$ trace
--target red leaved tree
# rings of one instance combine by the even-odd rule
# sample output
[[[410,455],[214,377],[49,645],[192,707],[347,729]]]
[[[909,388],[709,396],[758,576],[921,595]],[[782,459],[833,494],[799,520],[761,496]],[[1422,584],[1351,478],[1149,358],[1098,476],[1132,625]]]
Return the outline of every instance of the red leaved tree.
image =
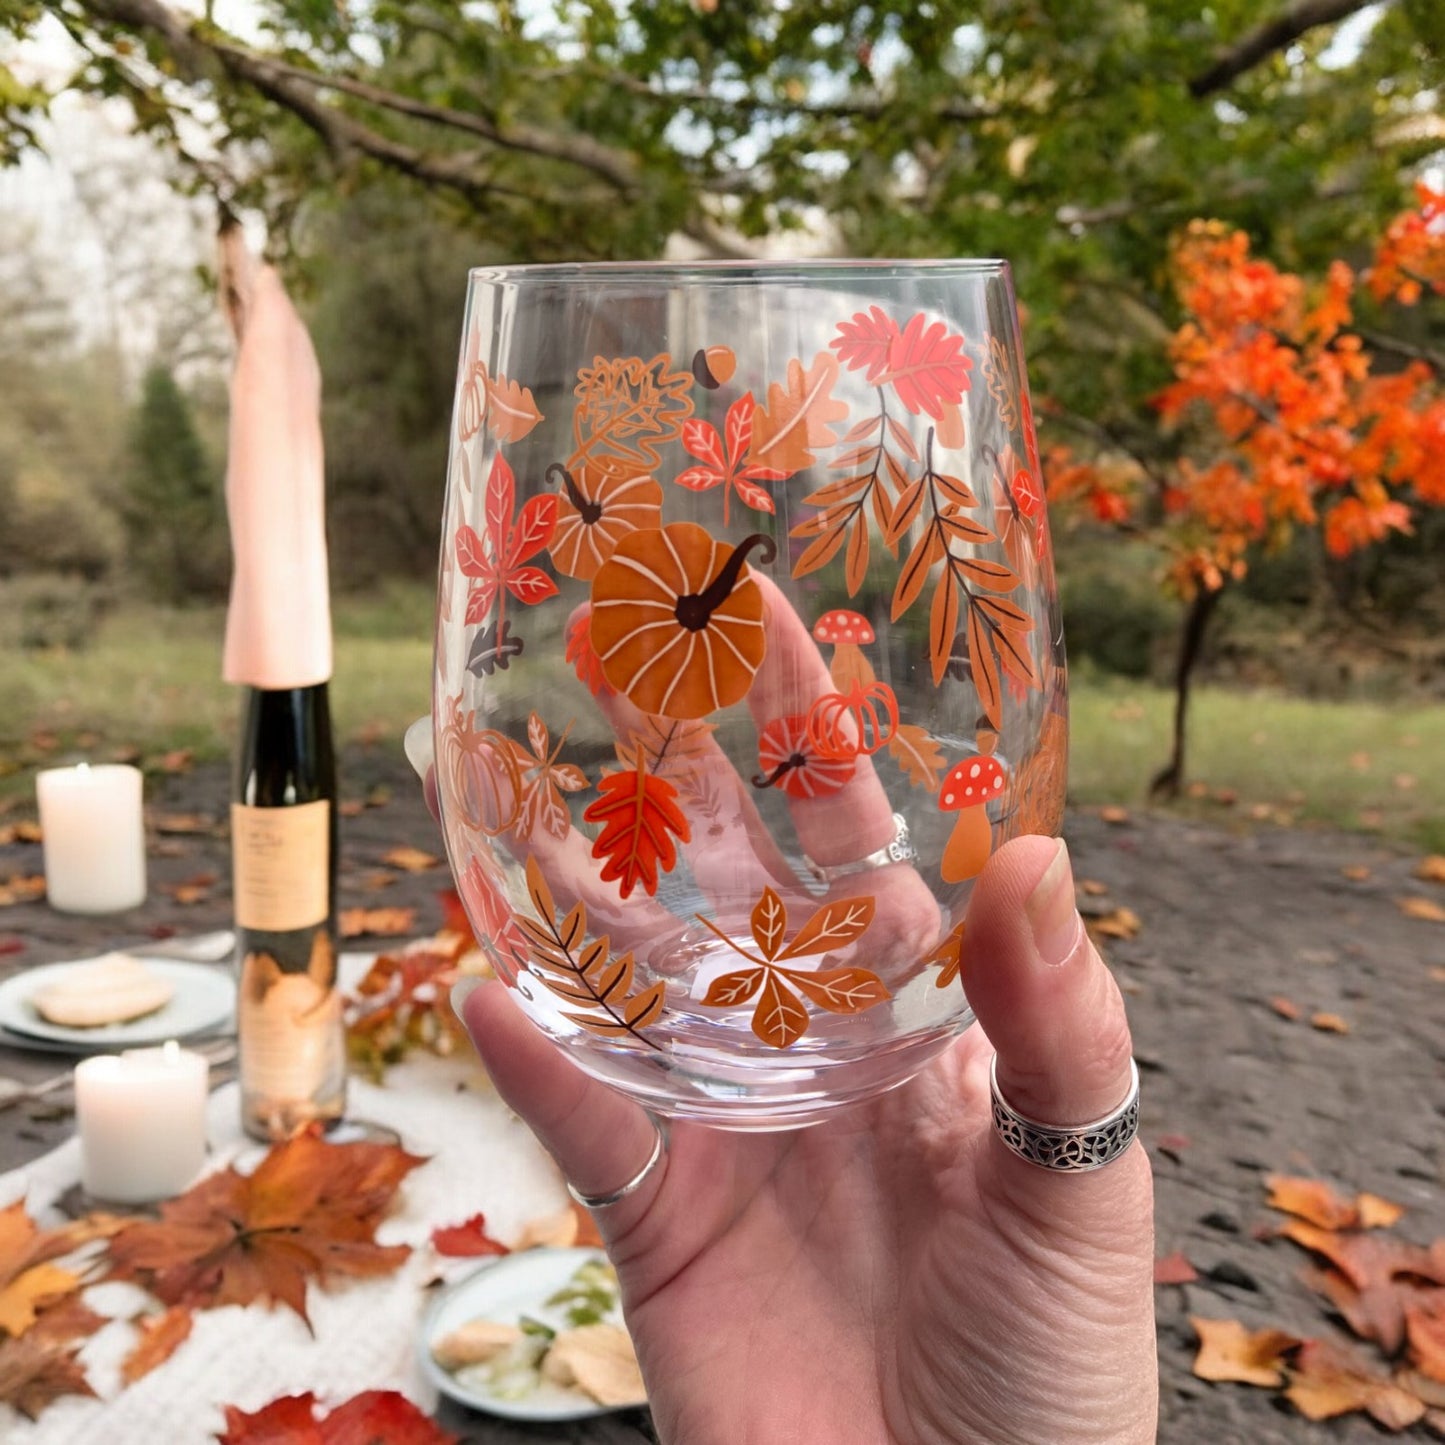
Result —
[[[1174,380],[1153,399],[1168,460],[1158,466],[1103,454],[1083,461],[1058,448],[1050,456],[1048,491],[1053,502],[1086,506],[1095,518],[1159,545],[1167,555],[1166,582],[1187,602],[1176,667],[1176,705],[1171,759],[1151,783],[1151,793],[1174,795],[1182,783],[1189,684],[1213,610],[1226,585],[1244,576],[1251,547],[1281,547],[1300,528],[1320,528],[1327,552],[1339,558],[1411,528],[1422,508],[1445,505],[1445,397],[1441,356],[1355,327],[1355,307],[1362,288],[1377,306],[1412,306],[1425,297],[1445,297],[1445,195],[1420,185],[1416,206],[1391,222],[1368,269],[1358,274],[1339,260],[1314,284],[1251,254],[1248,237],[1217,222],[1195,221],[1173,248],[1173,280],[1187,318],[1169,340]]]

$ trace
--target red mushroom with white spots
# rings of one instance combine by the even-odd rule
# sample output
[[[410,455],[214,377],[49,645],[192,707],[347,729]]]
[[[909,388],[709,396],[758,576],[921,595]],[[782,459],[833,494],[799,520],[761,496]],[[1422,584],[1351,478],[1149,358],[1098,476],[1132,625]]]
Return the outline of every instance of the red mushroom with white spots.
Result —
[[[876,639],[874,628],[867,618],[858,612],[842,609],[835,609],[824,614],[813,627],[812,635],[818,643],[834,645],[836,651],[830,664],[830,675],[840,691],[846,691],[855,681],[865,686],[875,681],[874,669],[860,650],[861,646],[873,643]]]
[[[957,812],[957,818],[942,857],[942,876],[945,882],[956,883],[975,877],[981,872],[991,852],[993,827],[987,811],[987,803],[1002,795],[1007,781],[1007,769],[995,758],[981,754],[968,757],[956,764],[943,779],[939,791],[939,808],[945,812]]]

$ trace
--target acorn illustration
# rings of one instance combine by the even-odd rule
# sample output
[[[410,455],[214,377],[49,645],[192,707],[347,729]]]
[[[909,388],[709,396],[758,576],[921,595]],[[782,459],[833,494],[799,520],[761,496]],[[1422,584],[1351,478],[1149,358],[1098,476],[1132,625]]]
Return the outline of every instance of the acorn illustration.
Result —
[[[715,345],[697,351],[692,361],[692,372],[698,383],[708,390],[715,390],[732,379],[736,368],[736,358],[732,349],[724,345]]]

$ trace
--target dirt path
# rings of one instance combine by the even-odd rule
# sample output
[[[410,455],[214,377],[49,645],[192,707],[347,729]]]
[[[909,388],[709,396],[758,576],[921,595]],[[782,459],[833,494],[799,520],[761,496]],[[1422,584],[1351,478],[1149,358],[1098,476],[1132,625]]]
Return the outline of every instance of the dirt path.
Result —
[[[1409,1207],[1398,1231],[1425,1243],[1445,1232],[1445,926],[1406,918],[1395,900],[1413,894],[1445,902],[1445,888],[1411,879],[1411,858],[1351,836],[1284,830],[1237,835],[1144,813],[1118,825],[1078,812],[1067,827],[1078,876],[1107,886],[1085,903],[1096,911],[1127,905],[1141,920],[1137,937],[1104,945],[1129,1004],[1143,1080],[1142,1132],[1157,1171],[1158,1254],[1182,1251],[1202,1276],[1196,1284],[1158,1289],[1163,1441],[1168,1445],[1263,1445],[1299,1441],[1378,1441],[1382,1434],[1363,1415],[1315,1426],[1282,1409],[1269,1390],[1197,1382],[1189,1372],[1195,1346],[1188,1315],[1216,1316],[1317,1337],[1334,1329],[1299,1275],[1305,1256],[1288,1241],[1258,1239],[1256,1228],[1279,1220],[1265,1205],[1265,1176],[1273,1172],[1320,1176],[1348,1192],[1371,1190]],[[403,762],[379,751],[345,759],[346,796],[376,803],[343,820],[342,906],[415,905],[421,930],[435,926],[440,871],[406,874],[383,868],[382,856],[401,843],[436,852],[440,842]],[[152,837],[152,896],[143,924],[192,932],[227,922],[226,780],[222,769],[204,769],[151,783],[151,817],[180,813],[214,821],[209,831]],[[24,952],[0,958],[0,971],[124,940],[28,903],[0,911],[0,943],[9,933],[28,939]],[[0,848],[0,878],[39,870],[39,851],[33,844]],[[165,887],[208,874],[217,880],[203,901],[184,905],[166,896]],[[1339,1016],[1347,1034],[1311,1027],[1316,1011]],[[1292,1022],[1274,1011],[1270,999],[1288,999],[1302,1011]],[[1369,868],[1363,881],[1347,880],[1342,868]],[[378,890],[372,881],[389,871],[396,881]],[[1429,1438],[1421,1426],[1401,1438]]]

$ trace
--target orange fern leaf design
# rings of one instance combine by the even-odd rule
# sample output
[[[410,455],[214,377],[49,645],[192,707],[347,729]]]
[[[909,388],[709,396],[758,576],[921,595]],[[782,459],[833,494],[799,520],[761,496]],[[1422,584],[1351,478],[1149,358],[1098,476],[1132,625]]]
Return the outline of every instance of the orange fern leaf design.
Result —
[[[633,768],[604,776],[597,786],[601,797],[583,812],[584,820],[603,824],[591,854],[605,863],[600,876],[603,881],[619,880],[621,897],[625,900],[639,883],[649,895],[656,895],[660,873],[670,871],[677,861],[677,841],[690,842],[690,824],[677,802],[677,788],[649,771],[645,752],[640,747],[635,755]]]
[[[636,966],[631,952],[614,957],[608,937],[586,942],[587,920],[585,905],[580,901],[559,921],[551,889],[535,859],[529,857],[526,868],[529,895],[538,918],[517,915],[516,923],[526,938],[532,973],[556,996],[583,1010],[564,1014],[567,1019],[593,1033],[618,1040],[630,1037],[656,1048],[640,1031],[660,1017],[665,1003],[665,984],[661,979],[634,994]]]

